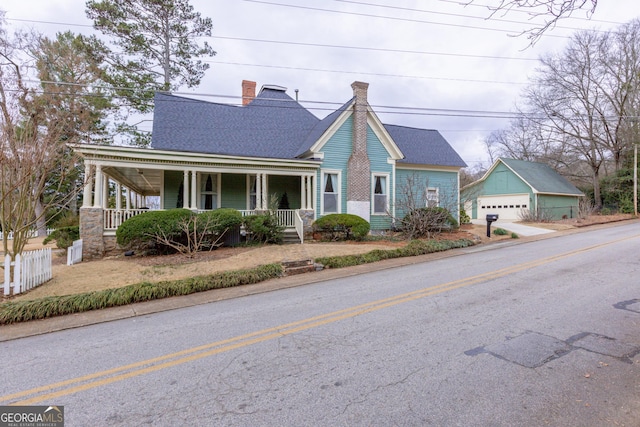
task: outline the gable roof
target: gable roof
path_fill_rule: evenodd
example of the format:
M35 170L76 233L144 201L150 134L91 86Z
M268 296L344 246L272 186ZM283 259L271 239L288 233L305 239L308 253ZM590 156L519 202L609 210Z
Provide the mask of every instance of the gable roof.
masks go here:
M466 167L467 165L458 154L438 131L393 125L383 125L405 157L398 163L425 164L437 166L447 166Z
M152 146L154 149L269 158L295 158L300 143L320 120L282 91L264 87L258 96L249 104L243 107L208 102L161 93L156 93L155 100Z
M549 166L547 164L514 159L500 158L485 175L485 178L500 162L502 163L531 187L535 192L540 193L557 194L577 196L583 196L584 194L565 178L559 174Z
M312 148L353 105L355 97L321 120L285 93L286 88L265 86L249 104L243 107L205 101L156 92L152 139L152 149L263 158L293 159L313 156ZM393 149L393 156L403 163L442 166L467 167L464 162L438 131L381 124L374 112L369 110L380 133ZM404 159L398 159L404 154Z

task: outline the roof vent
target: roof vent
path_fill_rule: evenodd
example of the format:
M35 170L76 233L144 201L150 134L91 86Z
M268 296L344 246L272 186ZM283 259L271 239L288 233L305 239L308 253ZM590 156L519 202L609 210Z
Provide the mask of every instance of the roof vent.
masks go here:
M284 92L286 92L287 88L282 86L274 85L268 84L270 85L263 85L261 89L261 91L265 90L266 89Z

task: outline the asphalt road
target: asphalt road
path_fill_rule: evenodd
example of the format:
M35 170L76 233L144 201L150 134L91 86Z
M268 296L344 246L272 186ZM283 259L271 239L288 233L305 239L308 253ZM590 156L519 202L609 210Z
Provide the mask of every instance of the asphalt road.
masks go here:
M1 373L0 404L65 406L66 426L227 426L640 426L640 224L631 224L523 243L511 242L469 248L449 258L303 286L0 343Z

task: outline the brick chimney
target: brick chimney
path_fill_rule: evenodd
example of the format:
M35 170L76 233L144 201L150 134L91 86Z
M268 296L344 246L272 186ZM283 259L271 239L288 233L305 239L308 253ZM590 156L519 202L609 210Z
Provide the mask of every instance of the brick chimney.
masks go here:
M357 81L351 84L355 99L353 116L352 153L348 161L347 180L347 212L360 216L368 221L370 220L371 192L371 188L370 163L367 152L367 118L368 104L367 97L368 83Z
M252 81L244 80L242 82L242 105L245 106L249 104L256 96L256 82Z

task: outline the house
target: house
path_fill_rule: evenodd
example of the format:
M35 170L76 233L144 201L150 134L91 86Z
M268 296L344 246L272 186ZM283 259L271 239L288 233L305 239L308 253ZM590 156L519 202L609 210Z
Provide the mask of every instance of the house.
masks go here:
M85 172L88 179L80 212L80 226L85 258L98 257L115 245L115 231L123 221L148 209L152 199L160 210L181 207L196 210L235 208L244 214L275 208L282 224L302 241L315 219L331 213L353 213L370 222L372 233L393 227L393 218L403 215L407 193L422 207L427 203L446 206L458 217L459 203L459 170L467 165L437 131L382 124L367 100L368 83L358 82L352 84L353 98L323 119L318 118L286 93L286 87L264 85L256 96L256 82L242 81L242 106L209 102L163 93L156 94L151 148L113 146L75 145L74 149L84 158Z
M467 186L462 189L462 197L465 201L465 209L472 219L485 219L487 214L498 214L500 220L518 220L530 214L554 220L565 218L575 218L578 214L579 199L585 195L566 179L546 164L505 158L500 158L491 167L481 179Z

